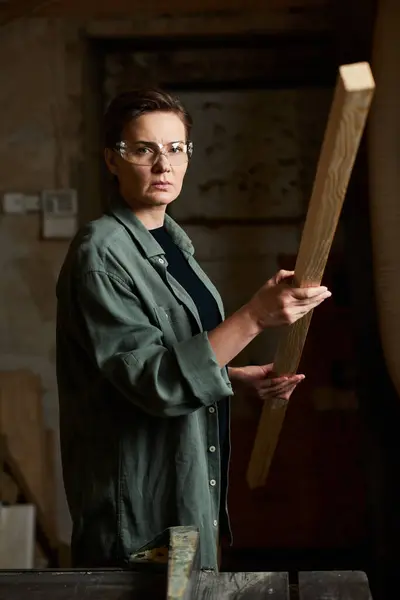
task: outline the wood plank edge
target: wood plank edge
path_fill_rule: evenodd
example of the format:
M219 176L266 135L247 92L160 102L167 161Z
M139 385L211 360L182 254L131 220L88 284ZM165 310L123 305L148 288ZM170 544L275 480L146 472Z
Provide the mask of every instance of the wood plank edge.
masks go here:
M283 425L288 403L287 401L283 405L274 407L272 404L265 402L259 422L246 476L247 482L250 488L253 489L264 485L269 471L273 455L269 455L268 449L271 445L274 449L278 441L280 431ZM264 442L267 438L269 442L267 449Z
M360 62L354 63L339 66L339 77L341 78L344 87L347 92L374 91L375 87L375 81L370 66L368 62Z

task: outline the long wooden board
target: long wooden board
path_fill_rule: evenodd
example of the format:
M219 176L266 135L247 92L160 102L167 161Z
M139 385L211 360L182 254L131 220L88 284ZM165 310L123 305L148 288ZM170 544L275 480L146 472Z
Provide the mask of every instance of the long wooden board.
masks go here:
M30 599L41 600L125 600L142 600L146 598L153 600L166 600L165 576L160 573L125 570L105 570L93 569L82 571L77 569L67 570L48 570L0 571L0 598L10 600ZM367 577L364 572L350 571L328 572L300 572L298 589L295 585L289 587L289 578L287 572L223 572L217 573L202 571L192 596L198 600L289 600L289 597L304 600L372 600Z
M106 570L92 569L84 571L73 570L50 570L0 571L0 598L10 600L32 599L41 600L110 600L166 600L165 576L161 573L147 571L137 572L126 569L118 570ZM277 573L263 572L241 573L202 571L190 597L199 600L289 600L288 574L284 572ZM321 600L321 596L314 599Z
M337 226L343 203L375 88L374 80L368 62L340 66L335 91L318 165L313 189L295 268L294 285L304 287L320 285ZM286 412L287 402L283 400L274 403L266 402L263 408L247 473L247 480L250 487L254 488L265 484ZM297 371L312 315L312 311L303 318L284 330L274 362L274 369L277 374L292 374Z

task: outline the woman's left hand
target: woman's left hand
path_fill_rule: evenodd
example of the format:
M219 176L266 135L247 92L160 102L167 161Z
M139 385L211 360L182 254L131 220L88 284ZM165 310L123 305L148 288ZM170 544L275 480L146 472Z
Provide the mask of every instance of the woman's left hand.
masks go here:
M273 364L261 365L263 366L253 365L242 367L229 367L228 372L234 391L243 392L250 395L255 398L263 401L277 399L281 399L288 400L296 387L305 377L303 374L299 374L276 377L272 377L273 371Z

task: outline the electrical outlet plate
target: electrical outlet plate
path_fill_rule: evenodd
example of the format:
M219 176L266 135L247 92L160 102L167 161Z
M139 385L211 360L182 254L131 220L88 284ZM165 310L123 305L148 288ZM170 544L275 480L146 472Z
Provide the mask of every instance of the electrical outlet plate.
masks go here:
M2 209L4 214L25 214L25 202L23 193L14 192L10 192L3 195L2 205Z
M9 192L4 194L2 201L2 210L4 214L22 214L36 212L40 212L40 199L39 195L31 194L26 194L18 192Z

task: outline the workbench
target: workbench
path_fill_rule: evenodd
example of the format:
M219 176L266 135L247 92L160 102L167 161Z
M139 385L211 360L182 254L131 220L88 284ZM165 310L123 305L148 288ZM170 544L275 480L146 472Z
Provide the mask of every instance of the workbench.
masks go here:
M72 570L48 570L44 571L0 571L0 600L165 600L166 596L165 576L161 573L139 572L128 570L94 570L90 571ZM261 572L249 573L232 573L222 572L216 575L212 572L200 572L189 595L185 597L201 600L340 600L372 600L366 575L359 571L347 571L343 572L299 572L298 577L298 584L290 585L288 574L284 572L270 573Z

